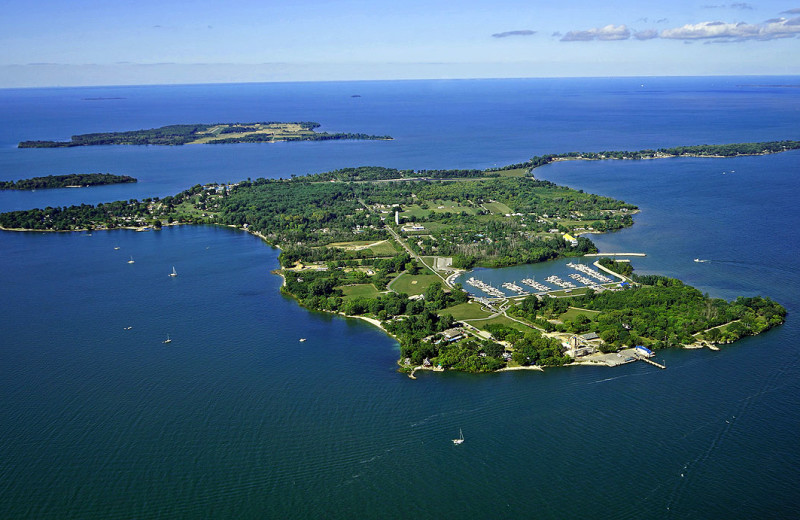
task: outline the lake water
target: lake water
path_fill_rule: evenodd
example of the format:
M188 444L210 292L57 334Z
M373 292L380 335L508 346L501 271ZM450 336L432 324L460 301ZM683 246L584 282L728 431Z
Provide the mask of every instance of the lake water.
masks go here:
M536 176L639 205L633 228L593 238L602 251L646 252L648 257L633 260L637 272L673 275L716 297L764 295L781 302L790 312L787 324L719 351L663 351L667 371L639 363L615 368L580 367L486 375L423 373L414 381L396 372L397 343L363 322L306 311L278 292L277 252L246 233L223 228L185 226L144 233L129 231L59 234L0 232L0 518L568 518L792 518L800 514L800 453L794 439L800 428L800 357L798 341L800 218L796 211L800 152L761 157L558 163L536 170ZM83 189L0 193L0 210L170 195L198 183L277 177L365 164L409 168L481 168L523 161L535 154L799 138L800 89L757 86L799 83L797 77L372 82L0 90L0 180L52 174L99 171L137 176L139 184ZM323 130L393 135L395 141L295 143L168 147L99 147L19 151L14 144L25 139L67 139L71 134L156 127L167 123L318 120ZM497 283L564 270L559 262L480 272L480 277ZM457 448L450 442L461 428L467 441Z

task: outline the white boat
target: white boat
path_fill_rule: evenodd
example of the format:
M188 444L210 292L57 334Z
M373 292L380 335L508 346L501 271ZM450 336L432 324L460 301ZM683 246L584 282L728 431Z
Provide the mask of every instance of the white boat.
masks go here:
M463 443L464 441L463 433L461 429L459 430L460 434L459 438L453 440L454 445L459 445Z
M305 342L306 340L306 338L300 338L299 341L301 342Z
M171 277L177 277L177 273L174 266L173 265L172 271L173 272L168 275Z
M162 343L167 344L172 342L172 341L169 336L170 335L167 335L167 339L162 342Z
M133 258L132 257L131 255L129 262L128 260L129 265L130 264L133 264L134 262Z

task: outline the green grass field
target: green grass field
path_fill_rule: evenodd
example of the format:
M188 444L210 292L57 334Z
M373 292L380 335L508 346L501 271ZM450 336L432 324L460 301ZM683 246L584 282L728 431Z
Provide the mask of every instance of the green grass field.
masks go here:
M572 296L582 295L586 293L589 289L588 287L583 287L581 288L572 289L568 294L567 290L561 290L553 291L549 293L557 297Z
M424 293L427 288L433 283L442 281L440 277L432 274L409 275L408 273L404 273L391 283L391 289L399 293L405 293L411 296Z
M362 247L374 243L375 241L366 240L366 241L337 242L328 244L328 247L333 247L345 249L350 249L358 247Z
M523 177L527 175L527 168L518 168L516 169L499 171L500 177Z
M499 316L488 320L471 322L471 324L480 329L485 330L485 327L490 324L499 324L507 326L523 332L529 332L535 329L510 319L504 316Z
M600 314L600 311L584 310L574 308L570 308L558 318L561 320L573 320L577 316L581 314L591 318Z
M513 213L513 210L507 205L500 202L489 202L482 205L493 214L498 214L503 215Z
M366 298L377 298L380 294L373 284L362 284L337 287L343 291L345 299L349 299L361 297Z
M457 320L465 320L485 318L491 315L491 314L483 310L480 304L468 302L451 307L439 311L440 315L448 314Z
M394 241L383 241L369 248L373 255L377 257L392 257L398 254L397 250L394 246Z
M418 205L412 205L405 207L403 212L399 214L407 219L420 219L432 212L437 213L460 213L463 211L472 215L476 214L480 211L479 208L461 205L454 201L450 200L437 200L428 202L428 209L423 209Z

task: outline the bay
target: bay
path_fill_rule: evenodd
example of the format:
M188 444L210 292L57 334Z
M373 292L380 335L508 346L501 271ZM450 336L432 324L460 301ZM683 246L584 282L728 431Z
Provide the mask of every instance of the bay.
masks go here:
M592 238L604 251L645 251L649 256L633 261L637 271L673 275L717 297L769 295L791 311L786 325L719 351L667 351L665 372L640 363L614 369L583 367L487 375L421 374L415 382L396 372L397 342L363 322L310 312L280 294L276 252L251 235L227 228L174 226L159 232L0 233L1 336L0 358L0 518L399 518L570 517L627 518L792 517L798 515L800 455L793 442L800 420L798 333L798 216L794 213L799 155L793 152L765 157L557 163L535 171L538 177L639 205L633 228ZM0 90L0 110L8 124L0 130L0 180L79 171L107 171L139 177L139 185L0 194L0 210L173 194L196 183L282 176L366 164L412 168L482 167L521 161L541 153L795 138L800 104L798 90L741 85L797 83L797 78L630 78L585 80L501 80ZM315 120L326 130L392 134L396 141L180 147L106 147L58 150L17 150L13 145L23 139L63 139L77 133L145 128L176 122ZM548 264L481 272L500 281L559 267ZM467 441L456 448L450 441L461 428Z

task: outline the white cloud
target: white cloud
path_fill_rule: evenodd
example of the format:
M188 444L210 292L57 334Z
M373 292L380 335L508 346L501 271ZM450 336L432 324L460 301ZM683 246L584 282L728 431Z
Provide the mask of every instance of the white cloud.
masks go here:
M530 30L516 30L512 31L508 31L499 33L492 34L492 37L499 38L503 38L511 36L528 36L536 34L536 31Z
M648 40L657 38L659 34L657 30L653 29L646 30L640 31L633 33L633 37L638 40Z
M606 41L625 40L630 38L631 34L625 24L617 26L610 24L603 27L580 31L570 31L560 39L563 41L588 41L597 40Z
M678 28L662 30L659 36L665 39L698 40L705 39L724 39L736 41L747 40L768 40L792 37L800 34L800 18L787 19L781 18L766 21L760 24L712 22L703 22L696 24L688 24Z

